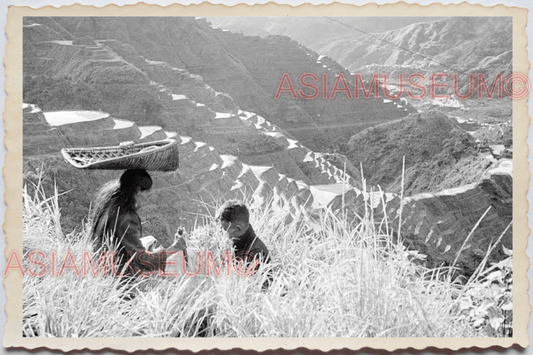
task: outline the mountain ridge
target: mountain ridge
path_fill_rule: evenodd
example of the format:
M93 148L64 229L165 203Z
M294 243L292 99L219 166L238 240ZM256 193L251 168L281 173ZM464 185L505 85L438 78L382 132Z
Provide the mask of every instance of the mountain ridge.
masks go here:
M285 35L301 42L318 53L332 58L351 72L355 72L370 64L386 66L399 65L410 65L425 70L434 70L449 71L451 66L458 71L487 71L491 76L498 70L503 73L509 73L513 70L508 65L509 61L505 61L505 65L492 68L483 63L512 50L512 23L510 18L486 17L455 17L419 18L415 17L401 18L372 19L364 18L362 22L347 18L333 18L343 23L331 24L331 20L308 18L294 20L298 25L288 24L281 30L270 24L281 21L274 18L255 22L255 19L241 18L207 18L217 26L251 35L256 28L259 32ZM306 38L300 29L314 26L321 29L324 33ZM440 67L436 62L446 64ZM414 54L419 52L422 56Z

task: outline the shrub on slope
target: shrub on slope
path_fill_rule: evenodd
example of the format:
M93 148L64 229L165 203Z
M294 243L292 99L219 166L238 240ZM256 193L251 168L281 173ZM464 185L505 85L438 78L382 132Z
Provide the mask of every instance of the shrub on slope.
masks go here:
M471 163L476 169L480 167L486 168L486 161L478 156L474 148L475 141L468 133L463 130L451 119L439 112L429 111L417 115L386 123L367 129L351 138L348 149L347 156L356 167L362 164L365 177L371 185L379 185L387 191L396 192L400 190L403 157L405 156L406 179L405 190L408 194L438 190L438 186L452 180L460 184L466 184L469 179L475 181L484 170L476 170L474 175L461 173L459 178L454 178L453 171L457 172L456 166L464 166Z
M29 76L24 77L23 101L38 105L43 111L78 110L100 110L108 113L114 117L127 119L144 124L162 125L161 114L166 111L165 102L154 87L136 78L137 73L129 67L100 68L91 73L92 80L88 82L77 82L72 80L42 76L33 77ZM105 83L101 78L105 78Z
M435 160L419 162L406 170L404 178L404 191L406 195L412 195L423 192L434 192L478 182L487 170L494 166L494 162L483 157L473 154L462 157L457 160L444 157L440 154ZM401 189L401 176L398 176L394 182L388 186L388 191L400 193Z

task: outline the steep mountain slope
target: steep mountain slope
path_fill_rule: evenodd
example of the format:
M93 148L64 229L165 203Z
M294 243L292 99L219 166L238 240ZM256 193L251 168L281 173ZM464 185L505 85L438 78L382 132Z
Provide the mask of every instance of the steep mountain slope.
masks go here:
M397 30L393 30L382 33L375 38L369 36L361 37L349 43L334 45L331 50L335 47L339 48L337 53L344 53L344 57L338 60L348 66L351 72L368 64L391 65L408 65L425 69L436 67L437 64L413 53L397 47L401 47L416 52L459 70L467 71L477 67L486 65L504 53L512 51L512 22L510 18L503 18L460 17L456 18L446 18L430 22L413 24ZM435 68L443 70L449 69L444 67ZM384 43L381 39L392 44Z
M96 192L102 184L120 175L120 171L78 170L63 161L58 154L59 149L71 145L111 143L115 145L124 140L148 141L171 137L179 142L180 166L176 172L152 172L154 183L150 198L151 204L140 207L145 222L144 234L153 234L165 245L169 244L175 229L180 225L186 225L189 229L202 223L202 215L214 213L214 206L228 198L243 198L252 201L251 207L272 201L288 219L296 218L311 222L308 216L322 209L352 214L356 219L370 211L377 220L384 218L392 226L399 224L398 215L402 215L402 235L407 245L428 255L428 265L452 264L463 239L487 208L491 208L459 260L462 270L467 274L473 272L480 256L488 247L496 233L500 233L510 221L512 200L512 163L504 161L494 169L487 171L478 182L433 194L420 194L401 200L398 194L361 190L360 177L353 178L343 170L358 174L350 164L341 170L330 162L331 157L313 152L286 136L277 126L250 112L239 111L239 119L245 124L276 141L285 148L277 153L288 157L305 172L311 184L293 179L278 171L286 167L271 160L280 156L263 155L269 165L263 166L243 164L236 156L220 154L215 148L187 137L164 131L159 127L138 126L131 122L115 119L102 112L81 111L43 112L36 106L25 104L23 108L24 118L24 135L24 157L23 161L24 183L31 193L33 184L44 186L50 197L56 189L60 192L59 207L63 212L61 222L64 232L80 228L89 211ZM503 256L495 249L489 260L498 262ZM509 232L502 241L506 247L511 248L511 236Z
M334 59L351 72L358 71L368 64L389 67L397 65L428 70L450 70L445 67L434 67L437 65L411 52L416 52L459 70L466 71L476 69L492 72L511 72L509 57L512 50L512 20L504 17L462 17L444 18L440 17L374 18L293 18L289 20L274 17L262 18L207 18L215 26L252 35L279 34L288 36L300 42L318 53Z
M346 154L355 166L361 164L366 178L369 185L379 185L386 191L400 193L403 157L405 157L405 173L404 190L406 195L411 195L423 192L435 192L476 182L487 170L495 166L495 161L486 157L488 153L482 154L478 152L478 146L474 138L461 128L456 121L439 112L431 111L370 128L352 137Z
M439 19L438 17L381 17L377 18L369 17L332 17L331 19L323 17L206 17L213 26L250 36L259 36L278 35L287 36L299 42L318 53L327 55L336 58L323 50L329 44L340 39L348 40L351 38L361 36L361 32L357 32L342 24L354 27L363 31L375 33L398 29L413 23L433 21Z
M62 148L88 146L117 145L123 141L147 142L167 138L179 141L180 167L173 172L151 172L155 182L150 197L151 205L144 206L141 211L149 223L145 228L147 233L153 233L166 240L181 223L190 228L201 221L201 215L214 214L214 206L230 198L240 198L260 204L274 200L290 219L296 217L301 213L307 213L314 200L308 184L327 184L343 182L356 186L360 183L322 157L303 146L299 142L289 138L276 126L251 112L240 111L237 119L260 136L270 138L279 147L274 154L261 154L262 164L258 164L254 157L243 155L248 164L242 162L238 157L219 153L214 147L186 136L180 136L153 126L139 126L132 122L114 118L105 113L92 111L74 111L42 112L37 106L25 104L23 108L24 146L24 182L30 187L42 183L48 193L52 194L56 186L61 194L59 198L60 208L69 212L62 215L62 224L65 232L81 227L83 219L89 216L89 208L98 189L106 182L119 176L122 171L79 170L64 162L59 152ZM304 181L294 179L281 172L294 173L299 170ZM45 172L41 181L39 171Z
M494 174L489 169L503 164L479 156L475 150L479 145L452 120L436 112L400 119L410 111L404 100L350 100L341 92L332 100L294 100L285 92L278 101L272 98L283 72L295 79L304 72L327 73L329 90L339 73L348 74L338 63L311 51L286 37L248 37L222 30L214 30L204 21L191 18L145 19L140 23L116 18L25 18L24 43L24 101L41 107L46 114L57 110L70 117L77 115L63 110L90 111L97 121L80 125L64 124L52 125L43 120L37 106L24 106L24 172L26 181L37 181L37 172L42 165L51 173L46 182L52 190L55 178L62 192L73 190L61 198L61 208L74 212L65 216L70 227L80 226L81 218L86 217L94 193L101 184L119 173L105 172L79 172L62 162L57 153L61 147L114 145L125 140L143 141L167 137L166 131L177 131L182 164L178 172L154 174L157 183L152 200L159 202L142 211L148 218L147 233L171 235L179 223L193 224L199 213L210 211L217 200L245 194L262 202L273 195L288 211L287 219L318 209L339 210L346 206L354 216L364 213L369 205L377 216L385 216L394 224L401 211L403 220L402 230L419 249L431 240L428 251L436 263L447 262L486 208L492 208L481 232L500 233L509 219L512 200L512 178L508 164ZM399 194L362 191L359 167L362 162L368 187L377 184L398 193L402 157L406 155L406 196L429 190L433 193L412 196L402 211ZM349 158L318 152L333 143ZM499 144L502 138L487 129L482 138ZM480 245L476 243L464 256L467 262ZM485 250L491 239L480 238L481 250ZM454 172L472 170L465 179ZM358 134L347 144L349 137L371 126ZM458 189L438 193L450 187Z
M405 116L407 110L384 104L382 99L350 100L344 92L336 95L334 100L323 99L321 94L315 100L294 99L285 91L277 101L274 97L284 73L288 73L295 84L303 73L313 73L322 80L324 72L328 75L325 85L330 94L337 74L344 73L350 82L350 76L338 63L320 58L317 54L287 38L276 36L267 38L247 37L226 31L212 29L206 21L192 18L146 18L140 19L120 18L25 18L27 34L24 48L25 100L39 105L44 109L82 108L101 109L118 117L150 120L154 124L170 124L168 117L174 116L171 95L182 95L206 105L215 112L236 112L236 107L257 113L283 128L305 143L313 141L313 135L321 133L320 126L344 126L338 131L359 130L358 126ZM55 40L42 41L42 33L46 33L48 40L54 31L43 29L49 21L55 21L54 27L62 28L70 34L70 38L63 34ZM161 92L157 84L163 85L170 90ZM211 93L206 97L206 85ZM311 131L299 131L304 127ZM316 85L322 90L320 82Z
M322 61L332 58L351 72L359 73L368 80L376 74L381 81L387 75L388 88L395 95L403 86L403 97L419 111L442 107L465 119L472 119L482 122L502 122L510 118L511 104L506 98L506 92L502 90L503 99L499 95L497 100L485 100L493 83L497 83L499 74L504 80L512 71L512 21L505 17L450 17L446 18L380 18L368 23L368 19L350 18L308 18L284 20L276 18L267 18L257 21L252 18L214 18L209 20L222 27L250 33L254 27L272 33L278 31L307 45L321 55ZM406 92L414 88L407 78L412 74L421 74L426 77L417 81L426 87L426 96L420 100L413 100ZM444 73L450 76L443 80L447 88L439 87L436 94L447 94L452 96L452 101L432 100L433 84L431 76L436 73ZM456 100L456 91L462 95L482 96L484 100ZM342 131L337 130L325 139L329 140L337 134L343 137L340 141L346 141ZM455 72L459 75L458 82L453 82ZM486 82L485 88L479 76L483 76ZM350 131L351 135L358 133L360 129ZM317 28L321 29L322 33L315 33ZM305 29L311 34L307 38ZM421 92L414 90L415 96Z

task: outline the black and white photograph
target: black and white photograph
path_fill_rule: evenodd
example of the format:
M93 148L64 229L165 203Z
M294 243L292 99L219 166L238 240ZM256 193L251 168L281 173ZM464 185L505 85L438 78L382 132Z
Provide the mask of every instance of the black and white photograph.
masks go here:
M22 28L22 254L9 256L7 272L22 272L22 338L513 338L513 192L513 102L528 96L529 78L513 70L513 16L363 16L23 16Z

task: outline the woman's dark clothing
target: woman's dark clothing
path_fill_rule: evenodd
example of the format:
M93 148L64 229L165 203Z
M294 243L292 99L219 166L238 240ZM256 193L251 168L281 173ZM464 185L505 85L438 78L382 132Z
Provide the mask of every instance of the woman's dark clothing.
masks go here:
M147 252L141 242L142 232L141 220L135 210L125 211L113 211L118 207L110 207L102 213L95 222L93 231L94 245L94 251L103 250L110 250L115 251L116 273L120 274L130 259L134 257L130 262L128 270L125 274L135 273L139 271L144 272L152 272L163 268L164 263L161 255Z

